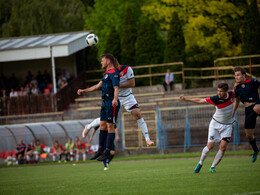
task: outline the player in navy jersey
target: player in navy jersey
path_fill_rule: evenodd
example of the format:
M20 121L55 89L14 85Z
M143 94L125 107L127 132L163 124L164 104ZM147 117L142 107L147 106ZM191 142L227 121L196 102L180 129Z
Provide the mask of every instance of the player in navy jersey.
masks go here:
M118 112L120 107L120 103L118 99L119 89L118 91L119 83L120 79L118 70L114 67L115 63L115 59L113 55L109 54L101 54L101 60L102 68L106 70L102 79L99 83L89 88L84 89L80 89L77 91L78 95L85 93L91 92L97 90L101 88L102 90L102 104L100 114L100 124L99 145L99 149L97 153L90 159L96 159L100 161L106 160L110 155L110 151L114 141L115 137L115 132L114 125L116 122ZM106 148L104 148L104 143L106 143Z
M208 135L208 139L207 146L203 147L201 158L194 171L194 173L199 173L204 161L206 158L210 150L213 149L216 142L220 142L219 149L211 166L209 171L213 173L216 172L215 168L221 160L224 155L226 149L231 137L232 129L232 124L234 123L234 119L232 116L234 96L234 91L228 91L228 84L224 83L220 83L218 86L218 92L216 96L209 97L204 99L198 98L185 98L184 96L180 96L180 99L191 102L196 103L210 103L216 107L216 111L213 116L209 126Z
M256 143L256 139L254 135L254 133L256 125L256 119L260 114L260 101L259 97L258 90L260 87L260 83L258 80L254 79L246 79L246 70L240 67L236 67L234 68L236 84L235 85L235 99L233 111L233 116L234 116L237 109L240 101L245 105L245 121L244 125L246 136L249 141L249 142L252 147L254 152L252 156L252 162L256 161L259 150Z
M116 62L116 67L119 72L120 77L119 94L119 99L120 103L126 110L128 112L132 114L137 122L141 130L146 141L147 146L153 146L154 142L150 140L149 134L146 122L144 120L141 114L141 111L137 102L133 94L132 93L132 87L136 86L135 85L135 82L134 73L131 67L126 65L120 65L116 58L115 60ZM82 137L85 138L91 128L92 128L96 125L100 125L99 124L98 118L91 123L92 124L86 125L86 126L82 133Z

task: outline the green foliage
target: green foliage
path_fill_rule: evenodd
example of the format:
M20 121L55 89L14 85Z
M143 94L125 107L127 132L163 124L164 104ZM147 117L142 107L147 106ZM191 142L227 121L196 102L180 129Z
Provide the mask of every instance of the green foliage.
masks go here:
M103 0L97 0L99 1L95 1L94 7L89 6L85 9L88 9L84 15L84 22L85 20L84 29L87 30L93 30L95 34L99 37L99 43L97 46L99 56L100 55L104 53L105 53L106 49L107 41L109 34L111 31L111 27L114 26L117 31L122 28L121 27L122 19L124 15L124 5L121 0L115 0L111 1Z
M168 31L167 41L166 46L164 58L165 63L166 62L179 62L177 61L183 62L185 59L185 43L184 36L182 28L182 23L179 19L178 14L175 12L174 11L170 25L170 29Z
M242 51L244 55L253 54L260 54L260 35L259 37L260 29L260 16L259 11L257 6L257 2L256 0L252 0L250 5L248 6L246 6L245 10L244 21L242 31L243 42L242 47Z
M132 8L129 6L127 6L123 20L121 35L121 46L122 50L121 55L121 63L123 64L127 64L132 66L135 65L135 44L137 36L137 30L136 21L134 17Z
M118 32L116 30L114 26L112 26L106 42L107 43L105 53L110 53L114 55L114 58L115 56L120 63L121 50L120 41L120 36Z
M50 0L43 1L35 0L12 0L12 10L10 20L2 25L3 34L1 35L4 37L19 36L32 35L54 33L73 31L78 31L83 29L83 24L84 22L82 16L84 12L84 6L80 0L72 0L68 1L58 0L54 1Z

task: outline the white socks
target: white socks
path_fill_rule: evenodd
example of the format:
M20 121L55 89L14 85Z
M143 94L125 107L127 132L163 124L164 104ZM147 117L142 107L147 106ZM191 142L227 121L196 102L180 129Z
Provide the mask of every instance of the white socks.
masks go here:
M146 141L149 140L150 140L148 130L146 123L142 117L141 119L137 120L139 127L141 130L143 134L143 136L144 136Z
M206 145L202 151L201 157L199 163L201 164L199 165L203 165L203 163L207 156L210 150L207 148L207 147Z
M212 167L216 167L220 161L221 161L223 156L224 156L225 151L223 151L219 150L216 155L214 160L211 166Z
M83 161L87 160L86 159L86 154L83 154Z
M84 127L88 127L86 128L89 129L93 128L97 126L100 126L100 118L101 117L97 118L94 120L89 124Z

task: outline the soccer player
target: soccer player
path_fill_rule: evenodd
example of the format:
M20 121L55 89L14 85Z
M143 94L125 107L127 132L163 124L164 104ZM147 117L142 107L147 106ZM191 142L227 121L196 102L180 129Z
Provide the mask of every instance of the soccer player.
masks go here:
M91 92L102 88L102 104L100 114L100 124L99 145L99 149L97 153L90 159L96 159L100 161L106 160L110 155L110 151L115 138L115 132L114 125L116 122L118 112L120 107L120 103L118 99L119 89L118 90L119 84L119 74L118 70L114 67L115 63L115 59L113 55L109 54L101 54L101 60L102 68L106 70L102 79L99 83L91 87L84 89L80 89L77 91L78 95L85 93ZM106 143L106 148L104 148L104 143Z
M133 115L137 122L141 130L146 141L147 146L151 146L154 145L154 142L150 140L147 125L142 116L141 113L140 109L136 100L133 94L132 93L132 87L136 86L135 85L135 82L134 73L131 67L126 65L120 65L116 58L115 60L116 62L116 67L118 67L120 77L119 94L119 98L120 104L124 106L125 109ZM89 130L99 123L98 119L96 119L90 125L86 126L83 132L82 133L82 137L85 138Z
M78 136L76 136L75 141L75 145L74 145L76 152L76 160L74 161L78 162L79 160L79 154L82 153L83 157L83 161L86 161L86 151L85 147L86 149L86 145L82 140L81 142Z
M256 143L256 139L254 135L255 128L256 124L256 119L260 114L260 101L259 97L258 90L260 87L260 83L258 80L254 79L246 79L246 70L240 67L236 67L234 68L235 78L236 82L234 87L235 89L235 99L233 111L233 116L234 116L240 101L245 105L245 120L244 125L246 136L249 141L249 142L252 147L254 152L252 156L252 160L253 164L257 159L257 156L259 152L259 150Z
M25 150L25 154L27 162L29 163L31 159L31 157L35 156L34 155L34 151L35 147L34 145L34 141L32 140L30 144L28 144Z
M209 126L208 133L208 140L207 145L203 148L200 160L195 169L193 173L199 173L204 161L206 158L210 150L214 148L215 142L220 142L219 149L211 166L209 170L212 173L216 172L215 168L221 160L224 155L226 149L231 137L232 129L232 125L234 122L232 115L234 95L234 91L228 91L228 84L224 83L220 83L218 86L218 91L216 96L209 97L204 99L198 98L185 98L184 96L180 96L180 99L191 102L196 103L210 103L216 107L216 111L213 116Z
M65 152L66 160L68 161L70 161L68 160L73 161L74 153L74 143L72 141L72 137L71 139L69 136L68 141L65 145ZM69 157L70 155L70 159Z
M24 140L20 139L19 143L16 147L17 152L16 153L16 158L18 162L18 164L24 164L24 157L26 146L23 142L23 141Z
M104 170L108 170L108 166L109 164L112 160L115 154L115 146L113 143L110 153L110 155L107 160L103 161L104 166ZM99 128L99 126L95 126L93 129L93 130L89 139L90 144L91 143L93 139L93 137L95 133ZM116 143L117 141L118 143L120 139L117 126L115 124Z
M58 163L61 163L62 157L62 156L64 153L63 148L61 144L58 144L60 143L56 140L54 144L53 151L53 155L52 153L53 157L53 161L57 160L56 159L56 156L60 156L59 157ZM67 162L66 159L65 162Z

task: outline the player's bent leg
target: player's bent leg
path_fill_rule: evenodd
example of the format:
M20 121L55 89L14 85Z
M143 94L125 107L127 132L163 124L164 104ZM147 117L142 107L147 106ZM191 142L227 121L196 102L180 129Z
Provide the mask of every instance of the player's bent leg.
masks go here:
M245 129L246 135L246 136L248 139L249 140L249 144L250 144L254 152L252 156L252 160L253 164L257 159L257 155L258 157L259 150L256 143L256 138L254 136L254 129Z
M82 138L84 138L85 139L90 130L95 127L100 125L100 118L98 118L96 119L89 124L85 126L85 127L82 133Z
M215 169L215 167L219 164L223 157L226 150L228 144L230 140L230 138L223 138L220 143L220 146L218 151L216 155L209 171L212 172L210 173L216 172Z
M259 116L260 114L260 104L256 104L253 109Z
M136 108L132 110L131 113L135 118L136 119L140 129L141 129L142 132L144 137L145 137L146 142L147 146L153 146L154 144L154 142L150 140L149 134L146 122L144 120L141 115L140 109L138 108Z
M209 142L208 141L207 146L204 147L202 151L201 157L199 162L195 168L194 171L194 173L199 173L203 165L203 163L205 160L207 156L210 151L214 146L214 142Z

